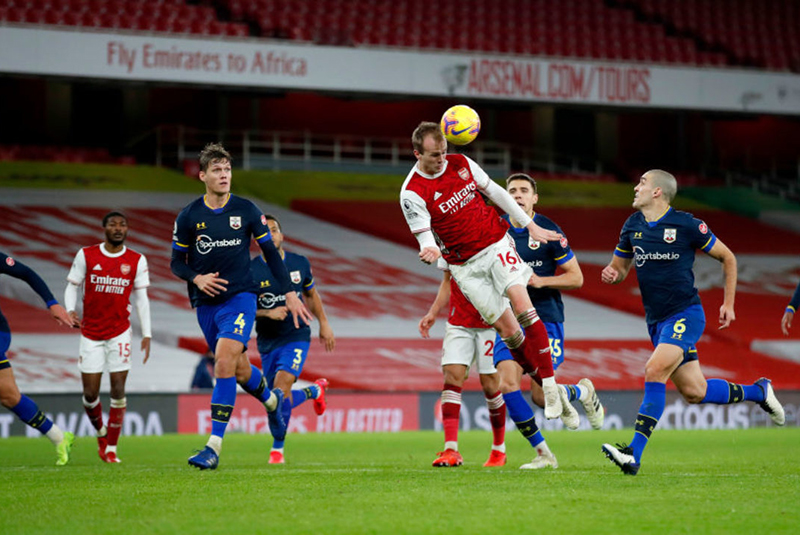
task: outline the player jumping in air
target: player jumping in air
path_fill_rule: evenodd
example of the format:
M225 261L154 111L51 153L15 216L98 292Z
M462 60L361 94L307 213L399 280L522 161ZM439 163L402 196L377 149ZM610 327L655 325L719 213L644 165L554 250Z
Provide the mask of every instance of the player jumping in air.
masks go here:
M484 201L479 192L484 194L517 221L527 227L533 239L540 241L560 240L561 234L543 229L531 220L504 189L492 181L476 163L463 155L447 153L447 142L436 123L422 122L413 133L412 142L417 163L408 175L401 189L400 204L410 229L420 244L420 261L430 264L443 257L449 265L452 276L465 296L479 312L485 321L497 331L517 361L527 373L541 377L545 398L545 416L550 419L558 418L562 411L561 399L555 382L547 332L530 300L526 287L532 271L519 257L501 219Z
M724 298L719 314L720 329L728 328L735 319L734 306L737 277L736 258L729 248L715 236L704 222L685 212L674 210L670 205L677 192L677 183L674 176L662 170L652 170L643 174L635 189L633 207L639 211L630 216L623 227L611 263L602 270L601 279L605 284L617 284L623 281L634 263L645 310L648 329L655 349L645 366L644 397L636 419L634 438L630 444L603 444L602 449L606 456L626 474L635 475L639 470L644 449L664 410L666 381L670 379L688 403L732 404L750 401L758 404L768 413L775 424L781 426L785 423L784 409L775 396L769 379L761 378L751 385L734 384L722 379L706 379L701 370L695 346L705 327L705 316L694 281L693 267L696 249L700 250L721 262L724 276Z

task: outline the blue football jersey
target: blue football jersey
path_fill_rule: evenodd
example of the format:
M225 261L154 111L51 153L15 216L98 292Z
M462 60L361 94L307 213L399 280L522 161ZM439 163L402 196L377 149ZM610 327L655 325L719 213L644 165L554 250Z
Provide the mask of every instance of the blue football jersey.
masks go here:
M646 321L650 324L662 321L701 301L694 283L693 267L696 248L708 253L716 242L716 238L705 223L691 214L670 208L657 221L648 222L640 211L630 216L624 225L614 254L623 258L633 259L646 314Z
M555 275L557 266L561 265L574 258L566 237L556 242L538 242L531 239L526 228L517 228L509 223L509 234L514 240L517 251L521 259L529 265L537 276L546 277ZM545 288L537 289L527 285L528 293L539 316L544 322L553 323L564 323L564 307L560 291L552 288ZM553 221L541 214L535 213L533 219L536 224L545 229L553 230L563 235L563 231ZM504 214L503 219L509 222L509 216Z
M260 243L272 239L266 219L253 202L231 194L223 208L211 209L202 197L187 205L181 212L175 222L172 246L175 250L188 252L188 266L197 273L202 274L218 272L219 277L228 281L227 291L215 297L209 296L199 290L192 282L187 283L192 306L219 304L242 292L256 292L250 273L250 245L252 236Z
M295 328L292 315L288 314L284 321L278 321L267 318L256 317L256 323L257 343L259 352L263 354L291 342L310 340L310 327L301 320L299 328ZM276 279L263 257L259 256L251 260L251 269L253 278L258 288L258 309L271 309L285 305L285 295L276 290ZM303 293L314 287L314 281L309 262L307 258L301 255L289 252L285 252L284 262L290 276L292 288L303 301Z

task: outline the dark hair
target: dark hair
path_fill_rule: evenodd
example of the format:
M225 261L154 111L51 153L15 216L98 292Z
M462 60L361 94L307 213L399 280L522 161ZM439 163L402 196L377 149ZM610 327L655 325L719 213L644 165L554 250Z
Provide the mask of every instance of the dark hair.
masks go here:
M519 180L523 180L528 182L532 185L534 194L538 194L537 188L537 184L535 180L530 176L524 173L516 173L509 176L506 180L506 186L512 181Z
M424 153L423 144L425 137L432 136L435 141L440 142L445 140L443 133L441 131L439 124L431 122L423 121L417 127L412 134L412 143L414 150L420 153Z
M125 221L127 224L127 217L122 213L118 211L111 211L104 216L102 220L102 226L105 228L109 220L113 217L122 217Z
M199 160L200 170L204 172L207 170L209 165L217 161L223 161L227 160L231 164L233 160L229 152L225 149L221 143L208 143L199 154Z
M282 226L278 218L275 216L269 214L265 214L264 216L266 220L271 220L276 222L279 231L282 232Z

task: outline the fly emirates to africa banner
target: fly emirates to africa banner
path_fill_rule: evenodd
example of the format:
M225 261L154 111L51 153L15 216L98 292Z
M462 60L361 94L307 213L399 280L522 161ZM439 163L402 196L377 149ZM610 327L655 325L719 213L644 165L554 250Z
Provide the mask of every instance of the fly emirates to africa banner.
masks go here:
M763 113L800 114L800 79L798 75L749 70L681 68L637 63L554 60L534 57L481 54L464 54L321 46L250 39L245 40L127 33L90 32L17 26L0 26L0 72L138 81L150 81L256 87L267 87L492 99L642 107L694 109Z

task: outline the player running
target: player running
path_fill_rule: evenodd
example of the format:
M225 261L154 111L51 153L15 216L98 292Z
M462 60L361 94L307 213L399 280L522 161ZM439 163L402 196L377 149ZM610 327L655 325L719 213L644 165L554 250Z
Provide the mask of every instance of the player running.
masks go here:
M7 353L11 340L10 326L0 309L0 403L12 412L22 421L48 438L56 448L56 466L63 466L69 462L71 449L74 439L73 433L62 431L51 419L44 415L34 401L19 391ZM32 269L0 251L0 274L6 274L25 282L42 298L54 319L60 324L72 327L79 327L79 325L56 300L44 281Z
M733 384L721 379L706 379L701 370L695 346L705 327L705 316L694 280L693 267L696 249L700 250L722 263L724 279L724 298L719 315L720 329L725 329L735 320L734 305L737 276L736 258L727 246L713 234L705 223L688 213L675 210L669 205L678 191L675 176L661 170L650 170L642 175L635 191L633 206L639 211L629 217L622 229L611 263L602 270L601 281L607 284L617 284L624 281L634 261L651 340L655 349L645 366L645 382L644 397L635 422L635 434L630 446L605 444L601 447L606 456L626 474L635 476L640 468L643 451L664 410L666 381L670 379L688 403L730 404L751 401L758 404L768 413L775 424L781 426L785 423L784 409L775 396L769 379L761 378L752 385Z
M273 290L279 282L263 257L259 256L251 260L251 269L259 290L256 323L257 342L262 364L262 371L270 388L280 389L284 396L281 412L286 425L282 427L276 425L276 412L269 415L270 429L273 436L273 445L270 453L269 464L284 464L284 448L286 431L291 417L292 409L312 398L316 415L322 415L326 408L325 390L329 382L323 378L318 379L309 387L292 391L292 386L300 376L310 348L311 328L307 325L296 328L288 314L284 295L276 295ZM319 337L326 350L331 353L335 347L334 334L326 316L320 295L317 291L309 260L304 256L283 250L284 237L280 223L275 216L265 215L272 238L272 242L282 258L290 276L292 289L300 300L304 297L309 309L319 322Z
M64 300L67 310L75 322L81 323L78 369L81 373L83 388L83 405L87 415L96 432L100 459L109 463L121 462L116 452L126 409L125 383L131 366L131 350L130 297L133 292L142 333L141 349L144 353L143 364L147 364L150 354L151 330L150 306L147 291L150 282L146 257L124 245L128 231L128 221L123 213L112 211L104 216L102 223L106 235L103 243L83 248L78 251L68 274ZM99 391L104 370L108 370L110 381L110 405L108 426L104 425ZM83 320L79 319L76 308L80 286L83 285Z
M565 236L556 242L541 242L531 239L527 229L505 214L503 217L509 225L508 233L514 240L516 251L533 272L528 282L527 290L531 300L548 333L554 372L564 361L564 307L560 291L580 288L583 283L583 275L579 264ZM577 411L572 407L571 401L579 400L593 429L601 429L604 421L604 411L590 378L584 378L574 385L559 385L562 404L561 418L567 428L577 430L580 421ZM509 176L506 181L508 192L523 211L540 226L563 235L562 231L558 225L540 213L533 212L538 200L537 182L527 174L520 173ZM531 398L537 406L544 407L544 393L535 377L531 384ZM498 338L495 349L495 364L512 358L503 341ZM556 276L556 270L562 271Z
M472 366L476 365L489 412L493 436L493 442L490 455L484 466L489 467L502 466L506 464L505 432L506 410L499 388L499 377L492 361L496 333L481 317L475 309L466 299L451 276L449 269L445 269L443 278L435 299L426 315L419 321L419 332L423 338L429 338L429 332L442 308L450 302L449 315L446 326L441 359L444 382L441 400L441 412L445 438L444 451L438 453L433 463L433 467L450 467L463 465L463 459L458 450L458 434L462 392L463 385ZM446 267L446 263L440 259L440 267Z
M541 228L531 220L504 189L496 184L475 162L460 154L447 155L447 143L437 123L423 122L413 131L412 142L417 163L408 175L401 189L400 200L402 209L410 229L420 244L420 261L430 264L442 257L449 263L452 276L465 296L479 312L485 321L497 331L527 374L540 375L545 396L545 416L550 419L559 417L562 411L559 390L555 382L547 333L535 310L525 289L531 274L530 268L520 260L502 222L492 208L488 207L478 192L482 193L529 230L532 237L539 241L560 240L561 234Z
M289 275L272 241L266 219L251 201L231 194L231 155L219 144L209 144L201 152L199 158L200 167L199 178L206 186L206 194L185 207L176 219L173 236L171 269L174 274L186 281L192 306L196 308L199 323L210 349L214 352L216 381L211 400L212 433L204 449L188 459L190 464L201 469L217 468L225 430L235 405L237 382L249 393L264 403L268 412L275 412L275 422L281 427L285 427L281 412L277 410L283 402L283 393L280 389L268 390L262 372L247 361L245 351L255 319L256 305L256 291L250 271L249 247L253 236L277 280L275 291L279 294L286 294L286 305L293 318L294 327L299 327L299 321L312 321L309 312L291 289Z

